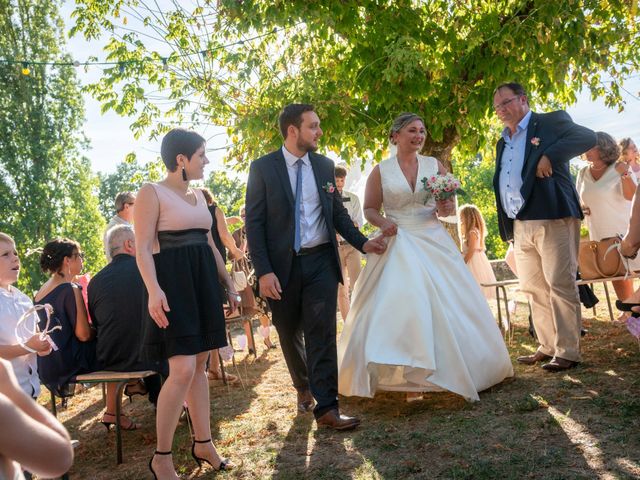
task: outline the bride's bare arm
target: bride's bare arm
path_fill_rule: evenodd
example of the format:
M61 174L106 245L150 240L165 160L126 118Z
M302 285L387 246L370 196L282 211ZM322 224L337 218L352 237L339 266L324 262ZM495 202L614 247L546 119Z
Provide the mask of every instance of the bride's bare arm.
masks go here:
M363 208L364 215L368 222L379 228L385 236L394 236L397 232L397 225L393 222L382 215L381 212L383 197L380 169L377 164L368 177L365 190L365 196Z

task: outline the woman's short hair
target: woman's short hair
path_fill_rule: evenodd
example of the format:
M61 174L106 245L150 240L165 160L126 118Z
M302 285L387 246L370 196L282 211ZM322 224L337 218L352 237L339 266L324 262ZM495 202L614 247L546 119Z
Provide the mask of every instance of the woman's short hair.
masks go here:
M305 112L314 111L314 106L310 104L290 104L285 106L279 116L279 126L283 139L287 139L288 127L292 125L300 129L302 122L302 116Z
M75 253L80 252L80 247L79 243L73 240L65 238L55 238L45 245L40 256L40 267L44 273L60 273L65 257L70 257Z
M177 156L181 154L186 156L189 160L199 148L205 144L205 139L196 132L180 128L176 128L171 130L163 137L161 145L161 157L168 171L173 172L177 169Z
M408 112L404 112L397 116L394 120L391 126L389 133L389 139L392 144L394 144L393 135L398 132L411 123L417 120L421 121L424 125L424 120L418 114Z
M596 147L598 150L601 161L608 165L615 163L620 157L620 148L613 137L605 132L596 132L596 139L597 137Z
M15 245L15 242L13 238L9 235L3 232L0 232L0 241L13 244Z

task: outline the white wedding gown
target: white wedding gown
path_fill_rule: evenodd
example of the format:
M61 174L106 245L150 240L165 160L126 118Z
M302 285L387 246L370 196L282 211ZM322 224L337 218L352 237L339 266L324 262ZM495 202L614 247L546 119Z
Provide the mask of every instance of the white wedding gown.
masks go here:
M498 383L514 373L507 350L486 300L452 239L436 218L434 199L426 202L427 195L422 186L421 178L437 174L438 167L436 158L419 156L418 180L413 193L394 156L380 163L384 214L398 225L397 235L388 238L387 251L382 255L368 255L367 263L354 287L351 307L338 345L339 393L346 396L372 397L377 390L425 392L430 391L451 391L470 400L479 400L478 392Z

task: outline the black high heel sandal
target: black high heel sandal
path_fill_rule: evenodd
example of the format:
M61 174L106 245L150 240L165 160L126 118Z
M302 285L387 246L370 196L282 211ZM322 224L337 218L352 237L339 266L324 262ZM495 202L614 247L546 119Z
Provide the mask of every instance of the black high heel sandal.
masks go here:
M153 475L155 480L159 480L152 466L152 462L155 455L168 455L172 454L172 451L163 452L159 451L156 450L150 460L148 465L150 470Z
M637 318L640 317L640 313L632 311L632 307L640 307L640 303L626 303L619 300L616 300L615 304L617 309L621 311L627 312L631 312L632 316Z
M192 456L197 463L199 468L201 468L204 461L217 471L227 471L233 469L234 465L227 459L220 458L220 463L217 468L207 459L199 457L195 454L195 447L196 443L207 443L211 442L211 438L206 440L194 440L192 446Z
M132 396L139 395L143 396L147 394L148 390L142 380L138 380L135 384L130 384L126 385L124 391L124 395L128 397L130 403L132 403Z
M119 428L123 431L128 431L137 430L140 426L134 422L131 418L128 418L129 422L126 426L121 423ZM104 420L104 416L110 416L117 420L115 414L107 412L105 412L103 416L103 420L99 422L104 425L108 432L113 424L115 427L115 422L109 422ZM125 415L121 414L121 418Z

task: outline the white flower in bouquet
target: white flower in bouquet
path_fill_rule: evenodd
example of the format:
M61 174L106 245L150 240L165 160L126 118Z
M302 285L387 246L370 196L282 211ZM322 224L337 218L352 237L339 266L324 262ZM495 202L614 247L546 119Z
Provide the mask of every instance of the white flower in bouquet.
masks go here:
M432 196L437 201L445 200L454 196L457 194L464 194L464 191L460 188L462 183L450 173L447 173L443 175L439 174L428 177L424 177L421 181L423 184L424 190L429 194L427 200Z

